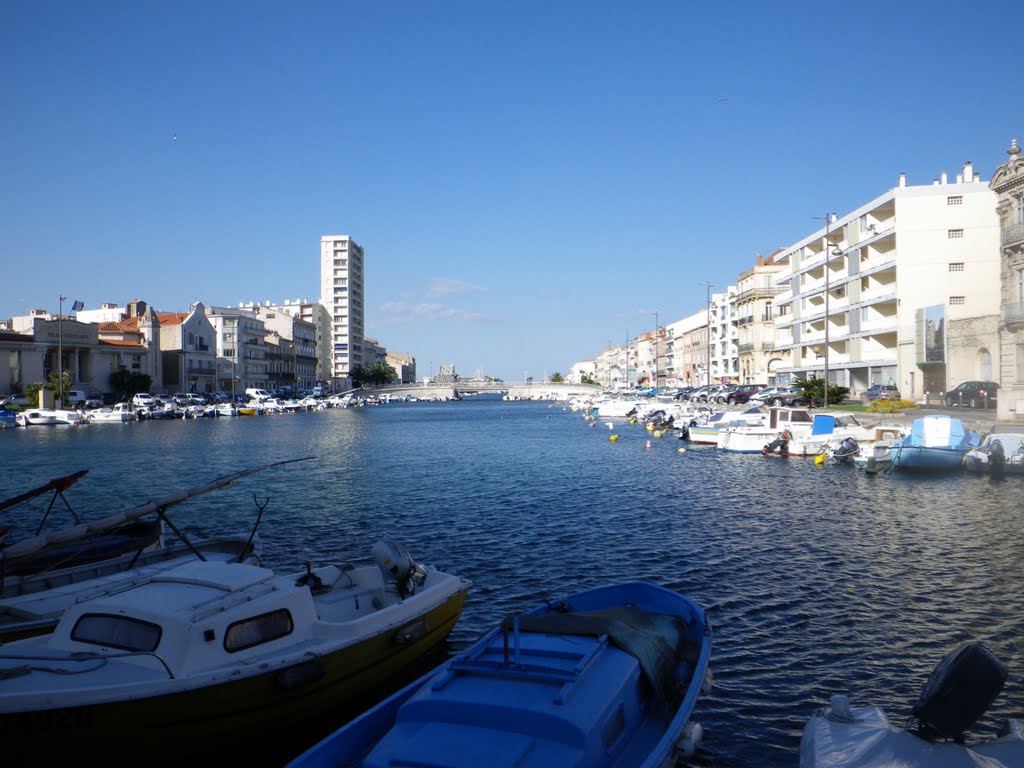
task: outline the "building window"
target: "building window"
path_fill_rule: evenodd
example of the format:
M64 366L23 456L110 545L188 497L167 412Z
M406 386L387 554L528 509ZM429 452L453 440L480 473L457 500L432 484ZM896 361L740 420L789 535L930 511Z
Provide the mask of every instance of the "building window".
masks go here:
M965 296L951 296L949 300L950 306L961 306L965 304Z
M960 194L956 196L947 196L947 205L950 206L958 205L962 205L963 201L963 198Z
M948 264L948 272L964 272L964 262L952 262Z
M1024 344L1018 344L1016 347L1016 379L1017 383L1024 383Z
M949 239L959 239L963 238L964 234L964 230L962 229L949 229L947 235Z
M1022 196L1017 198L1017 213L1018 223L1024 223L1024 196Z
M1017 287L1017 296L1018 302L1024 303L1024 269L1019 269L1016 271Z

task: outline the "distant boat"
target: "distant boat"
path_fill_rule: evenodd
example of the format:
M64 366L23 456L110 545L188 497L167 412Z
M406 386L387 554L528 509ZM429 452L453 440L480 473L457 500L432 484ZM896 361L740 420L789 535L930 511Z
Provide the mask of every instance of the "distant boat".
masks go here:
M368 711L293 761L290 768L421 766L547 768L551 766L650 767L674 764L678 756L691 754L703 730L690 719L698 697L710 684L711 628L701 607L676 592L643 582L629 582L588 590L511 617L467 650Z
M891 467L907 471L946 472L960 469L965 455L970 449L979 445L981 440L978 434L965 428L961 419L941 414L934 414L915 419L910 432L904 439L893 443L889 448Z

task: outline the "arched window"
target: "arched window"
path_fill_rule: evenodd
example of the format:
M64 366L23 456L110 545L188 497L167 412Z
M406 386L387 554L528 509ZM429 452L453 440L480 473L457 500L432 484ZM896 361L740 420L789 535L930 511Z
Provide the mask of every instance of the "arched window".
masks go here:
M980 380L989 381L993 380L992 363L991 355L987 349L982 348L979 352L980 366Z

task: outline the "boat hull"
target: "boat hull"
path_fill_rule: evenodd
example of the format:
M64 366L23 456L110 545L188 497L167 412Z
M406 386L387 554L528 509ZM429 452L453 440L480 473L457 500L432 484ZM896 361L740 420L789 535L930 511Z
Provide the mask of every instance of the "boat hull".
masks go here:
M322 766L435 765L525 765L641 766L648 768L673 765L682 742L691 743L701 729L689 721L698 697L709 680L711 628L700 606L675 592L641 581L588 590L509 619L466 651L384 701L294 760L289 768L318 768ZM622 610L623 606L648 614L652 622L682 619L690 673L676 707L653 698L643 705L622 691L645 689L635 677L621 689L618 685L624 658L632 655L620 649L621 635L616 634L615 649L604 650L608 635L597 638L600 629L577 630L556 621L552 629L544 628L547 618L590 621L606 611ZM605 706L629 723L620 725L621 740L598 746L587 737L602 729L593 726ZM571 748L558 733L563 720L571 724ZM556 706L551 721L545 713L552 695ZM411 709L407 719L402 717L405 704ZM409 760L410 752L420 754L419 760ZM578 653L581 661L572 667Z
M897 444L890 447L890 463L892 467L907 471L930 472L948 472L960 469L967 449L912 446Z
M214 755L232 754L262 740L269 746L283 729L306 726L323 713L356 708L401 671L439 645L454 628L465 602L468 584L436 606L400 628L386 631L321 656L310 653L295 656L282 663L260 664L245 677L245 672L226 672L222 682L175 693L82 706L0 714L0 729L6 752L41 763L108 757L113 744L120 751L145 750L146 765L180 765L183 753L176 747L161 749L154 746L176 744L207 760ZM425 628L410 640L406 630L412 622Z

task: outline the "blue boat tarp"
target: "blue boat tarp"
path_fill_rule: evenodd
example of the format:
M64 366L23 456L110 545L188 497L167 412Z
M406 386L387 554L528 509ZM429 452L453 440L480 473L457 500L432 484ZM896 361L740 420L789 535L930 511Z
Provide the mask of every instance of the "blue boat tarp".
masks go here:
M829 435L833 434L838 422L836 417L830 414L816 414L813 418L812 430L811 432L812 436L825 435Z
M979 435L966 429L961 419L941 414L935 414L918 418L914 420L910 434L904 439L903 446L911 447L967 449L980 443Z

